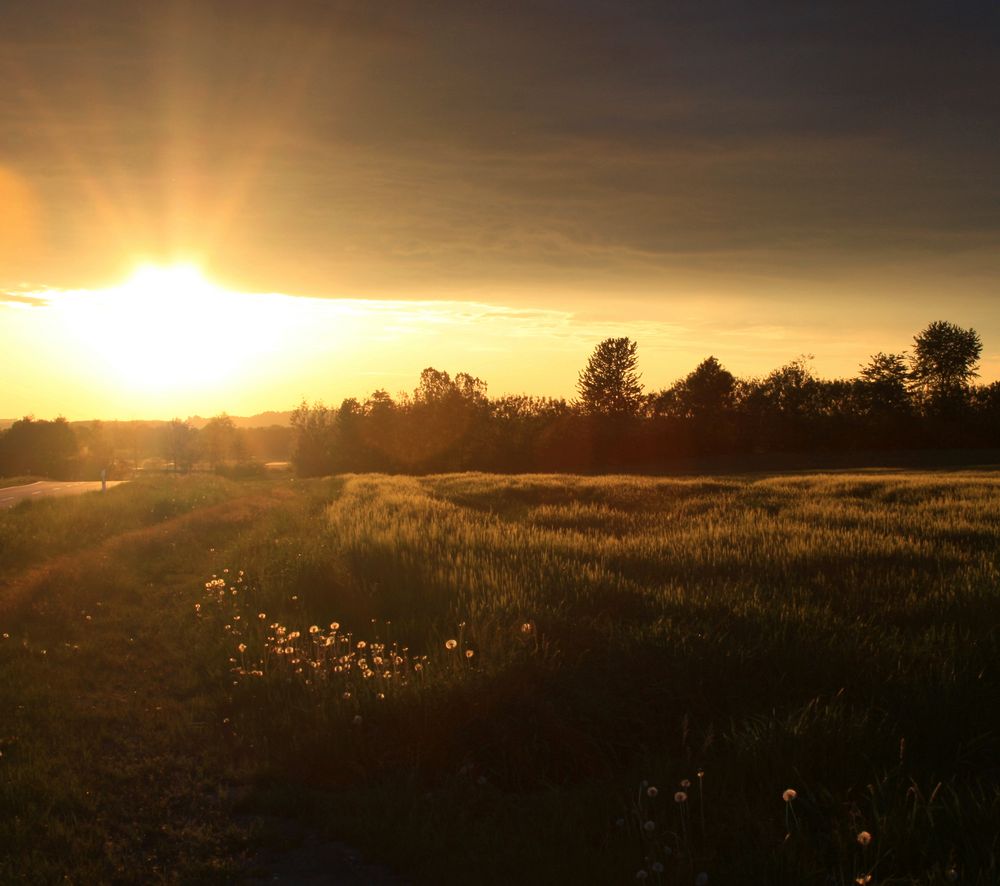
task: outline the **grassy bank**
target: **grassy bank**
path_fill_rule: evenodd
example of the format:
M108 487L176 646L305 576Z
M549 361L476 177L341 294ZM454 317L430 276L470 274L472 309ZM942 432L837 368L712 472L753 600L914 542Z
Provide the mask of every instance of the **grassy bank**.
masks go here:
M715 883L997 883L1000 800L998 688L1000 481L995 474L950 472L671 479L460 475L424 478L352 476L303 483L286 478L237 483L202 477L184 488L121 488L106 534L40 568L13 567L5 589L22 601L4 616L0 660L1 880L95 882L233 882L254 868L253 847L270 836L249 830L244 815L270 815L277 843L292 820L319 836L346 839L417 883L628 882L694 883L703 872ZM41 539L68 515L41 509L27 513ZM150 501L184 502L159 520L149 518Z
M118 487L104 495L54 499L3 515L5 566L0 593L0 883L122 883L233 882L242 866L247 829L233 824L230 793L243 777L219 710L226 667L191 643L191 592L217 564L222 551L266 511L279 506L286 495L283 487L168 478ZM49 543L62 555L45 556Z

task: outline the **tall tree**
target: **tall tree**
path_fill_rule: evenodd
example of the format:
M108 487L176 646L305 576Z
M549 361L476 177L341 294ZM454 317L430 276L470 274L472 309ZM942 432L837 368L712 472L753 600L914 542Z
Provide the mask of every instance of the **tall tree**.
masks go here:
M967 393L972 379L978 376L978 363L982 350L982 342L977 332L972 328L964 329L945 321L935 321L930 324L914 338L914 350L910 362L910 378L914 390L926 405L941 406L961 401Z
M198 432L185 421L175 417L164 427L162 442L163 450L167 457L172 463L175 472L180 470L189 471L195 459L195 453Z
M208 421L199 434L203 453L214 468L240 454L240 434L232 418L225 413L221 413Z
M337 418L337 412L319 403L311 407L303 400L291 415L291 425L295 433L295 440L292 458L293 465L300 476L321 476L332 472L334 461L331 449L334 441Z
M584 411L590 414L612 416L633 416L637 414L642 403L643 388L637 368L637 344L626 337L605 339L597 345L586 366L580 373L577 386Z

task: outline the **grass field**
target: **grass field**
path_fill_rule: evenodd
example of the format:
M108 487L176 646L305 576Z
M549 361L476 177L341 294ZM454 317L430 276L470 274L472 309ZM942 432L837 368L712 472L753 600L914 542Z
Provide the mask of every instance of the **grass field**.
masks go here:
M0 880L22 882L233 882L255 867L254 847L282 839L282 821L345 840L417 883L695 883L882 884L1000 882L1000 685L1000 477L991 472L896 472L673 479L458 475L425 478L352 476L305 482L283 477L241 482L165 478L116 488L100 501L54 499L0 523L0 629Z

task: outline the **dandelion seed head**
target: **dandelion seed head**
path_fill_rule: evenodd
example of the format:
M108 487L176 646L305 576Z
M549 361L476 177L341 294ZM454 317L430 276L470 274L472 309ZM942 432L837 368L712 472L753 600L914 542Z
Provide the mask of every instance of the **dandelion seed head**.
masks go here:
M449 650L453 650L458 646L457 640L453 639L448 639L445 644L445 648Z
M872 837L871 833L865 830L863 830L857 834L857 841L861 846L865 847L869 845L872 841Z
M648 797L652 798L656 797L658 793L658 789L654 786L650 786L646 789L646 793Z
M687 801L688 797L687 793L683 791L679 791L674 794L674 799L676 803L681 804Z
M475 654L473 650L469 649L468 648L465 652L465 656L468 660L469 659L473 658Z
M651 870L655 873L659 874L664 871L664 865L660 862L654 862L651 866Z
M681 780L679 784L683 789L687 790L691 784L690 780L685 778L685 779Z
M654 831L656 826L654 821L648 819L643 825L644 831L650 832Z
M786 803L790 803L797 798L797 791L791 788L787 788L782 794L782 798Z
M355 715L351 723L356 726L360 726L363 721L361 715Z

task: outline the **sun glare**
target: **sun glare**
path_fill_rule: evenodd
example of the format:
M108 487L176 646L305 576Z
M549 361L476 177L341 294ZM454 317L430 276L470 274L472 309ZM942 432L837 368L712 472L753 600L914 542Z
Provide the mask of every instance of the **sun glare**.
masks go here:
M106 366L117 385L151 393L193 388L217 384L238 373L250 359L274 348L281 325L281 303L225 290L208 280L195 265L162 266L140 266L126 282L117 287L76 296L63 302L65 319L76 339L85 341L93 355Z

